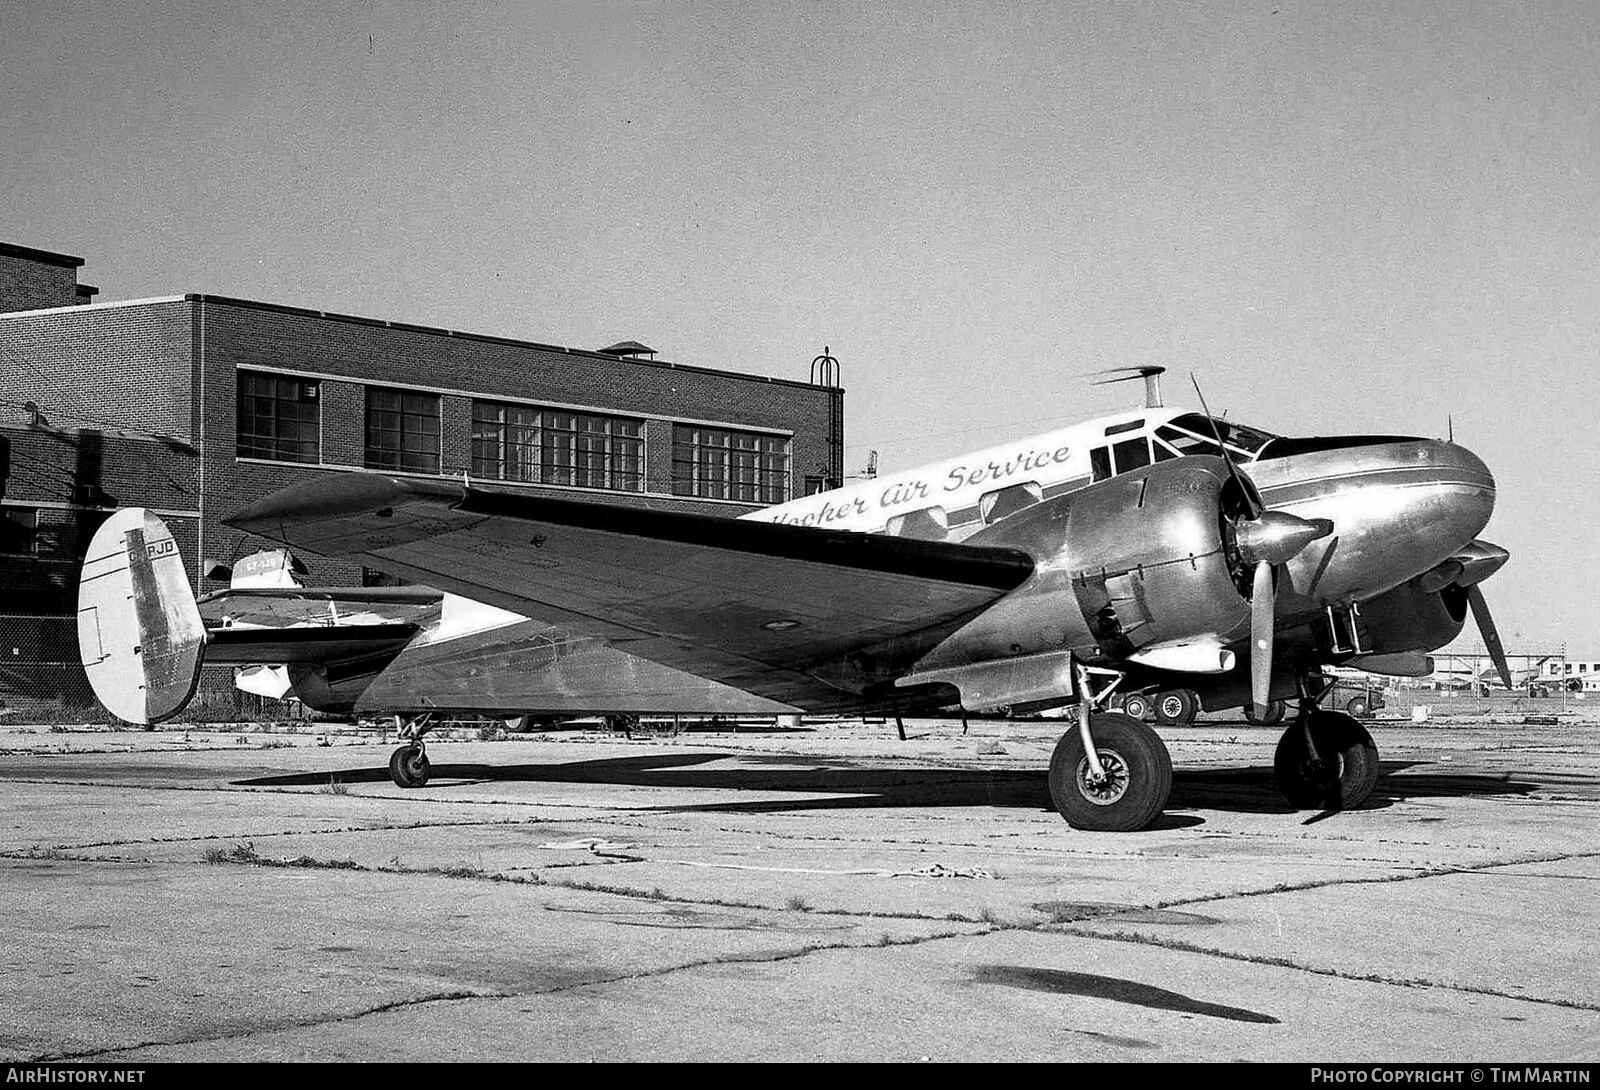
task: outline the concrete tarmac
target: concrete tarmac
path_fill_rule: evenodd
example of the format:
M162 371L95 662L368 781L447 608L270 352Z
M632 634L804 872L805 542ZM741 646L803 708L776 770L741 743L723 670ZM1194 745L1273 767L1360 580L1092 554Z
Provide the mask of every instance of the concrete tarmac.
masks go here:
M576 730L490 741L429 741L434 780L417 791L392 786L377 737L227 729L135 733L0 726L0 1060L980 1060L1595 1061L1599 1056L1600 724L1567 716L1552 725L1470 720L1375 725L1385 770L1366 808L1322 815L1287 808L1270 773L1278 730L1219 720L1164 732L1177 770L1169 811L1153 830L1119 835L1074 832L1051 810L1043 774L1061 722L910 723L903 743L891 724L828 723L797 730L620 737Z

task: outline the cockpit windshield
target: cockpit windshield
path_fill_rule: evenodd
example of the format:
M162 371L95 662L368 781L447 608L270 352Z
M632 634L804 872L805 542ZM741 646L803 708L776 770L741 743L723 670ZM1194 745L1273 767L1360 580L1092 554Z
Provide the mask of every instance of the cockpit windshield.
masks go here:
M1211 418L1199 413L1188 413L1173 419L1155 431L1156 438L1180 455L1219 454L1216 438L1219 434L1230 452L1244 456L1245 460L1252 460L1268 442L1279 437L1271 433L1218 418Z

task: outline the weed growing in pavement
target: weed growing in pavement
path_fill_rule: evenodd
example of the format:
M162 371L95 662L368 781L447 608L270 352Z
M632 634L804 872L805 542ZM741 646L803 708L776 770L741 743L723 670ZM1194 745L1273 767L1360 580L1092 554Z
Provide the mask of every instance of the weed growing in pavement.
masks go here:
M209 864L235 863L253 863L261 861L261 857L256 853L253 843L246 841L227 848L213 847L206 849L202 859Z
M810 912L812 907L803 897L796 895L789 896L785 903L786 908L792 911L803 912Z
M349 785L340 780L337 776L330 775L328 783L319 789L320 793L334 795L347 795L349 792Z

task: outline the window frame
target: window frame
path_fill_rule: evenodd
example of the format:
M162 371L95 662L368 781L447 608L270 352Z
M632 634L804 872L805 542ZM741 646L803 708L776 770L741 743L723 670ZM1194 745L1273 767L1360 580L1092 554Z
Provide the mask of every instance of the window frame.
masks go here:
M638 417L597 413L474 397L471 408L471 475L479 479L636 493L643 492L646 475L646 420Z
M236 424L235 449L237 457L298 464L321 464L322 413L321 380L239 368L236 372ZM312 406L309 418L285 415L284 406L307 405ZM286 431L304 429L308 424L311 432L309 440L301 434L293 438L286 436ZM270 390L247 390L249 384L269 384ZM285 388L297 388L301 396L285 396ZM259 410L263 404L272 407L264 416Z
M679 422L672 423L671 490L674 495L769 506L787 502L792 493L792 436L775 433Z
M365 387L364 440L363 464L364 468L438 476L442 463L442 396L436 393L400 388L369 385ZM388 435L396 436L398 445L393 448L375 444L375 435L379 440ZM398 399L393 407L377 405L376 400L387 397ZM382 417L393 417L393 425L384 424ZM431 408L426 410L416 406L431 401ZM431 429L421 425L431 421ZM431 451L425 441L431 438Z

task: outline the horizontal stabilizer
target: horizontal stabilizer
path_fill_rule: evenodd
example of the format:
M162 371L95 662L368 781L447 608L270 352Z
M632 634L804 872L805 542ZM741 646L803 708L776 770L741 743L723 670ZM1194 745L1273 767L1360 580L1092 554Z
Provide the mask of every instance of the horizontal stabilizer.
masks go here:
M207 637L176 542L162 520L140 507L116 511L96 532L86 554L80 580L77 619L81 661L96 696L108 711L128 722L145 725L161 722L182 710L194 695Z
M324 664L373 656L392 656L409 643L419 630L413 624L395 623L391 624L352 624L267 628L224 628L211 630L205 652L206 661L217 664L302 663Z

